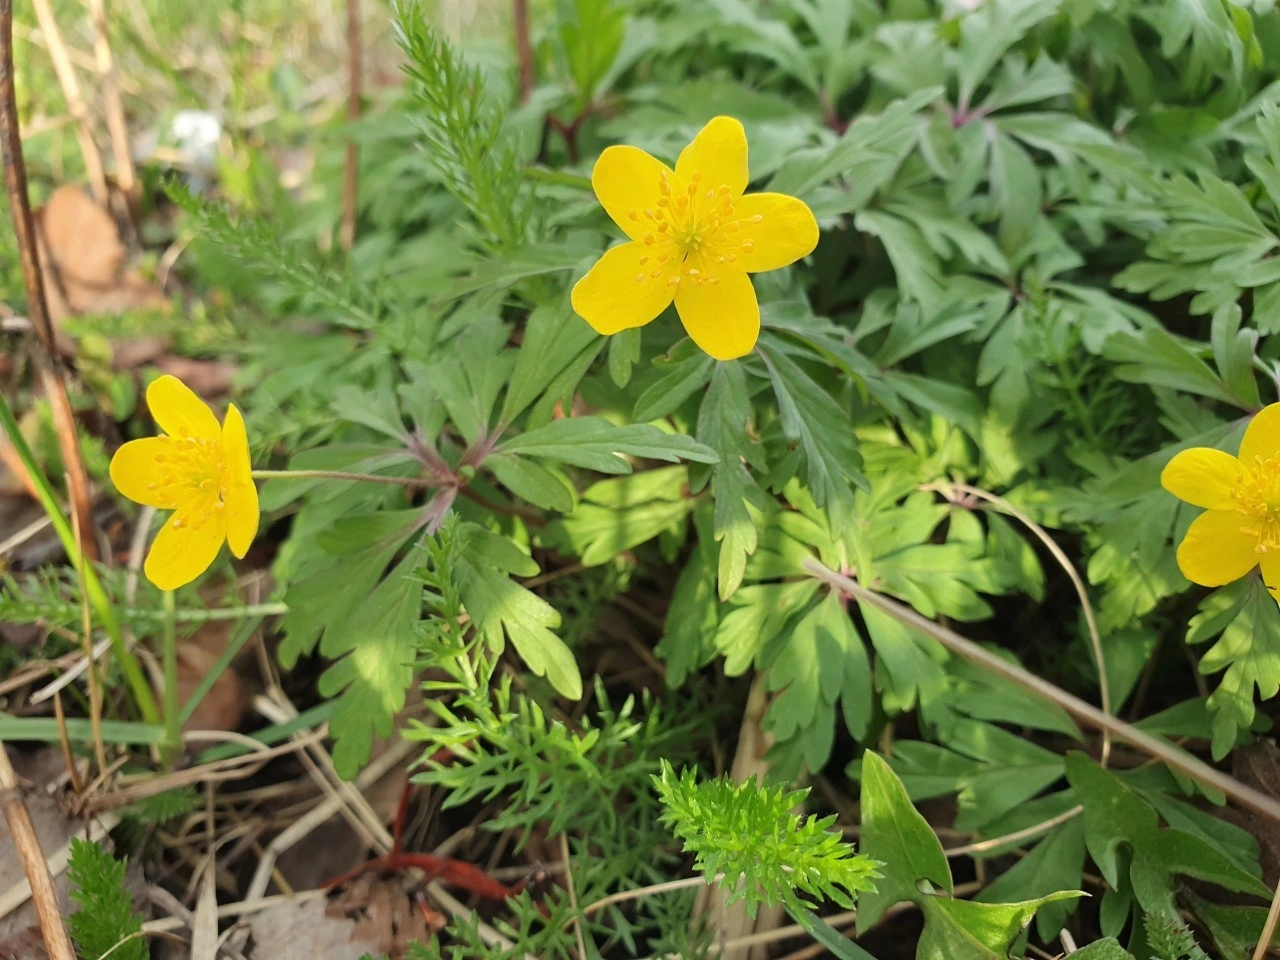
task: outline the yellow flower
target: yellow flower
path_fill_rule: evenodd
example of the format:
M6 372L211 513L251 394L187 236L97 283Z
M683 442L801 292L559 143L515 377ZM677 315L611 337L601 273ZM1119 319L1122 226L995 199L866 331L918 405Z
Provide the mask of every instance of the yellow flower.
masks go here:
M1164 469L1160 480L1164 488L1186 502L1206 509L1191 525L1176 554L1179 567L1186 578L1203 586L1220 586L1239 579L1260 564L1263 582L1280 601L1280 402L1266 407L1250 421L1241 443L1238 458L1212 448L1193 448L1178 453Z
M602 153L593 170L592 186L601 204L630 241L609 249L572 290L572 307L598 332L607 336L651 322L673 301L687 333L700 348L717 360L731 360L752 351L761 328L758 303L748 274L781 268L811 253L818 241L818 225L808 206L798 199L772 192L743 195L748 183L747 143L741 122L724 116L712 119L680 154L674 171L639 148L613 145Z
M224 424L220 426L212 410L176 377L165 375L149 384L146 402L155 420L166 435L127 442L115 453L110 465L110 477L120 492L137 503L175 511L156 537L145 560L144 573L159 588L171 591L194 580L211 565L225 539L235 556L243 558L257 531L259 519L258 496L251 474L251 464L244 419L234 404L229 406Z

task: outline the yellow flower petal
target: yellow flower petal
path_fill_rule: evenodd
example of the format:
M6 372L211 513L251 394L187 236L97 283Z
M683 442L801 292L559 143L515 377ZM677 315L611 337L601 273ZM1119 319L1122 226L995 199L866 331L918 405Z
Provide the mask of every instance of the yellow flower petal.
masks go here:
M1242 472L1241 462L1236 458L1216 449L1199 447L1181 451L1171 459L1162 472L1161 483L1164 489L1185 502L1211 510L1231 509L1235 505L1231 492Z
M1252 464L1258 456L1264 460L1280 458L1280 403L1274 403L1267 406L1254 416L1247 427L1240 448L1239 459L1246 464Z
M633 240L642 240L645 234L654 232L654 224L645 217L645 210L656 211L661 194L659 187L664 175L671 180L674 189L674 174L670 168L647 153L633 146L617 145L606 148L599 157L592 172L592 187L598 199L613 221Z
M175 437L191 437L215 439L221 438L221 429L217 419L207 404L176 377L164 374L150 384L146 394L148 407L156 422L166 434Z
M675 300L677 309L686 332L701 349L716 360L726 361L746 355L754 348L759 335L760 319L758 303L752 283L745 273L735 270L716 274L717 283L705 282L697 284L687 277L682 279Z
M1192 582L1209 587L1220 586L1236 580L1248 573L1259 562L1261 555L1256 550L1257 538L1240 532L1244 517L1233 510L1209 510L1196 519L1191 525L1177 552L1178 565L1184 576Z
M668 283L679 269L681 258L672 247L648 246L639 242L629 242L610 248L572 290L571 299L574 310L599 333L609 335L646 324L656 318L672 301L676 288ZM658 257L666 255L666 263L658 263Z
M245 555L257 531L259 523L259 507L257 490L251 475L251 461L244 419L237 407L230 404L223 425L223 455L226 472L225 503L228 545L235 556L241 558Z
M740 230L733 235L739 266L748 272L762 272L785 267L815 250L819 236L818 224L810 208L802 201L786 195L773 193L756 193L744 196L734 203L734 216L739 218Z
M121 446L112 458L109 468L109 475L116 488L126 497L138 503L162 509L172 509L178 506L178 501L173 495L173 486L159 484L160 465L155 457L165 454L174 443L168 437L153 437L130 441Z
M1280 552L1270 551L1262 555L1260 565L1263 582L1275 600L1280 601Z
M158 533L145 560L144 571L149 580L162 590L174 590L193 581L211 565L225 539L226 529L224 510L211 508L204 516L194 517L186 512L173 515Z
M749 182L748 165L748 151L744 128L739 121L731 117L719 116L709 122L679 156L675 171L680 181L685 184L693 184L694 174L702 174L696 185L697 191L716 190L723 185L728 187L733 197L740 197Z

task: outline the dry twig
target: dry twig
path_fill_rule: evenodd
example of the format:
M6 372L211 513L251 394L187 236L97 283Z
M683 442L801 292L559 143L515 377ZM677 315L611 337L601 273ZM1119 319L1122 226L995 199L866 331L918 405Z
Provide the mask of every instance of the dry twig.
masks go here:
M968 660L1032 693L1057 705L1078 721L1100 731L1105 730L1143 752L1200 783L1233 799L1242 806L1269 819L1280 821L1280 802L1201 761L1196 757L1097 708L1038 676L1001 658L953 631L924 617L906 605L868 589L849 577L828 568L812 556L803 562L804 571L860 602L875 606L901 623L937 641L949 651Z
M33 823L21 795L16 775L3 745L0 741L0 804L18 855L23 865L38 915L42 935L50 960L77 960L68 935L62 920L49 866L40 847ZM0 0L0 16L7 11L10 0Z
M98 558L88 483L66 388L61 360L48 310L27 186L27 180L22 148L13 71L12 0L3 0L0 4L0 153L3 157L4 175L26 291L28 318L46 354L39 363L42 385L48 397L57 431L73 509L79 520L86 557L92 561Z

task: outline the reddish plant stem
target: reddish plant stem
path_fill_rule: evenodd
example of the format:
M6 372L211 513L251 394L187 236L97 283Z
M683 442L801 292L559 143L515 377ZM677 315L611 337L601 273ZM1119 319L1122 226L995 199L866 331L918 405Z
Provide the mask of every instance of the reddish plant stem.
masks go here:
M513 16L517 56L519 67L519 98L521 103L527 103L531 95L535 81L535 67L530 32L528 0L513 0Z
M578 133L588 114L584 111L567 124L549 112L547 119L548 126L559 134L565 143L567 158L570 164L576 164L579 159L579 149L577 141Z
M493 878L482 869L464 861L427 853L401 853L388 854L369 860L326 884L326 888L333 889L369 872L386 873L410 869L421 869L427 876L427 880L437 879L446 884L464 889L472 893L489 899L502 900L519 893L523 885L508 886Z
M393 844L390 851L390 855L397 855L403 852L403 845L409 804L414 788L413 783L407 781L402 790L392 831Z
M360 118L362 110L362 57L359 0L347 0L348 58L348 93L347 116L348 122L353 124ZM356 238L358 194L358 163L359 151L353 135L346 148L344 177L343 206L340 241L345 250L351 250Z

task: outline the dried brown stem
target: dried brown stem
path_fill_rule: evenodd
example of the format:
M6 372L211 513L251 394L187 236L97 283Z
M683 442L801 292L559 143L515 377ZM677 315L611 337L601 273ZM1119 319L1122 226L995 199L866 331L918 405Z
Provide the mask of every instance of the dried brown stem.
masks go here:
M127 124L108 35L105 0L86 0L93 23L94 33L94 50L97 71L102 88L108 131L116 166L116 182L125 199L131 220L136 224L138 192L136 175L131 152Z
M1276 887L1259 941L1250 960L1264 960L1274 939L1277 926L1280 921L1280 886Z
M352 125L360 118L362 107L362 57L359 0L346 0L348 40L348 92L347 119ZM346 148L340 242L344 249L351 250L356 238L358 195L358 163L359 151L353 135Z
M1109 714L1113 712L1110 700L1110 684L1099 630L1093 608L1082 578L1066 554L1041 526L1004 498L980 488L961 483L926 484L921 489L942 491L954 490L988 502L1000 511L1024 524L1042 543L1067 574L1080 601L1099 677L1100 705L1103 711ZM1102 767L1108 766L1111 750L1111 738L1109 732L1104 729L1100 759Z
M13 66L12 0L0 0L0 153L27 297L28 318L47 355L40 365L41 381L50 402L64 463L73 510L79 518L87 558L97 560L97 553L87 475L84 469L53 327L49 315L27 187L27 181L20 134ZM38 8L45 0L37 0Z
M61 916L57 897L49 870L29 813L22 799L17 777L9 760L4 744L0 741L0 803L14 846L28 879L44 942L50 960L77 960ZM11 21L11 0L0 0L0 19L7 21L2 28L8 31L7 22Z
M76 122L78 140L91 190L96 201L105 206L109 199L102 157L93 136L92 122L88 108L82 96L68 49L63 39L49 0L33 0L33 5L55 73L69 112ZM16 119L13 127L17 131Z
M1280 821L1280 801L1259 791L1212 767L1190 754L1107 713L1020 667L1013 664L953 631L924 617L906 605L868 589L849 577L828 568L813 557L803 563L804 571L861 603L877 607L899 622L937 641L947 650L1060 707L1078 721L1130 744L1139 750L1207 787L1231 798L1243 807L1268 818Z
M94 523L89 481L83 462L75 420L70 404L60 362L55 354L50 356L47 363L41 364L41 378L51 409L66 478L71 508L79 529L79 546L84 558L92 562L100 559Z

